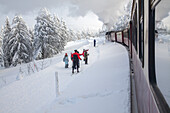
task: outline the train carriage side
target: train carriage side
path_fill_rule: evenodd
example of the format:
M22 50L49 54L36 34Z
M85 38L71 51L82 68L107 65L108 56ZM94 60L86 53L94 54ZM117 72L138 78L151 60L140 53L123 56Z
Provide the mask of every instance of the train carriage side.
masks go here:
M134 69L136 88L137 97L138 109L140 113L169 113L170 111L169 107L166 102L159 89L157 86L156 80L155 67L155 44L154 46L155 40L155 9L156 5L161 1L155 0L134 0L131 19L132 19L132 44L133 42L132 51L133 51L132 56L134 67Z
M135 84L135 87L137 99L138 112L141 113L170 113L170 110L168 105L158 87L156 82L155 67L155 52L154 48L155 34L155 9L156 5L161 1L159 0L133 0L131 15L131 20L129 23L129 28L121 31L112 31L110 37L112 40L127 46L129 47L130 55L133 62L133 68Z

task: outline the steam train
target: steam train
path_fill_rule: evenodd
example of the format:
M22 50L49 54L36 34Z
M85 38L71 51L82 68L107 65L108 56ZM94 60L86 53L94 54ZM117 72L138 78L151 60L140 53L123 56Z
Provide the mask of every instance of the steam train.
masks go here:
M129 27L125 29L117 31L107 31L105 35L107 40L116 42L126 46L128 49L130 54L130 58L133 63L132 67L133 67L134 78L135 84L136 96L138 112L141 113L170 113L170 109L164 97L157 84L156 78L155 57L155 9L160 2L162 0L133 0L132 8L131 13L131 20L129 23Z

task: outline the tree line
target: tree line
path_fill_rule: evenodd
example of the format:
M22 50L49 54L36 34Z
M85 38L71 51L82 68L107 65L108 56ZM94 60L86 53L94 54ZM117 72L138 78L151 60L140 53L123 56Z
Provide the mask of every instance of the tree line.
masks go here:
M0 48L0 62L2 66L6 67L15 66L22 63L27 63L35 59L43 59L52 57L57 54L63 51L65 46L67 42L72 41L78 40L79 39L86 38L86 33L82 32L83 33L76 33L72 30L68 29L64 21L59 19L56 15L51 15L49 11L45 8L40 10L37 17L36 18L36 23L33 29L28 28L28 27L21 16L17 15L13 18L12 23L11 25L7 16L5 23L1 30L0 36L1 42L0 40L0 45L2 45Z

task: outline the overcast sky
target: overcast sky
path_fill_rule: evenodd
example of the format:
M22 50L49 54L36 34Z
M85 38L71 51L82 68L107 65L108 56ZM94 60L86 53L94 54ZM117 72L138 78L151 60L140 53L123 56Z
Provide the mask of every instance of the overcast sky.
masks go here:
M52 14L55 13L58 17L63 19L65 21L69 28L75 29L78 30L88 29L94 31L92 30L97 30L102 27L103 23L113 25L117 20L118 22L117 18L125 13L124 10L125 5L130 1L133 1L131 0L0 0L0 26L4 25L4 22L7 15L10 19L11 22L13 20L11 20L15 15L16 14L21 14L28 25L29 27L33 27L35 23L35 19L40 9L46 7ZM168 24L169 20L164 18L168 18L169 14L168 13L170 9L170 0L162 0L161 3L160 7L164 7L163 8L159 8L159 12L158 12L160 20L164 19Z
M1 27L4 23L6 16L8 16L12 22L12 18L16 15L14 14L21 14L28 25L29 27L33 27L35 23L35 18L37 15L39 10L42 8L46 7L51 13L55 13L58 17L63 19L66 23L67 25L73 29L82 29L97 30L102 27L103 23L108 23L112 24L117 21L117 17L124 14L124 6L130 1L128 0L9 0L0 0L0 23Z

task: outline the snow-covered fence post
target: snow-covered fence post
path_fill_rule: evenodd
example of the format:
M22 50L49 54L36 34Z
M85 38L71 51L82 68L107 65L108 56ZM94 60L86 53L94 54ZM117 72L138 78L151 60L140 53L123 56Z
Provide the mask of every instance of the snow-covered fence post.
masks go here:
M30 63L30 67L33 73L34 73L34 70L31 64Z
M24 79L23 78L23 73L24 73L21 68L20 66L19 71L19 75L15 78L18 80Z
M28 65L27 63L27 67L28 75L30 75L30 71L31 67L30 62Z
M58 72L55 72L56 82L56 94L57 96L60 95L59 90L59 81L58 76Z
M43 61L40 63L42 63L41 66L41 70L45 69L44 68L44 58Z
M34 67L37 71L38 73L38 68L34 60Z

